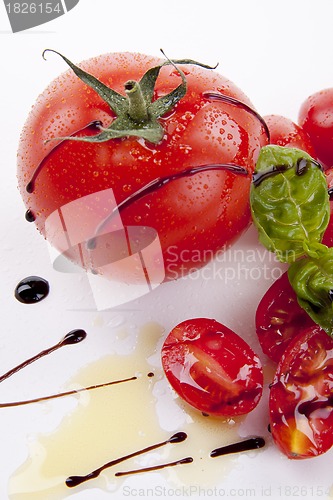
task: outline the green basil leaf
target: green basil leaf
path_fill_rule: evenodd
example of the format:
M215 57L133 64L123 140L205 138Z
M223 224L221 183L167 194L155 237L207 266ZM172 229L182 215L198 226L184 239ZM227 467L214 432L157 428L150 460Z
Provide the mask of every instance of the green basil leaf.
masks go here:
M314 321L322 327L329 335L333 336L333 248L329 248L321 244L322 249L317 248L318 259L308 256L297 261L290 265L288 272L289 281L297 295L298 302Z
M250 199L253 220L258 229L260 242L269 250L276 253L278 259L283 262L292 262L308 253L308 247L316 243L320 243L324 232L328 224L330 211L326 178L319 164L303 151L297 149L271 145L262 147L257 163L251 188Z

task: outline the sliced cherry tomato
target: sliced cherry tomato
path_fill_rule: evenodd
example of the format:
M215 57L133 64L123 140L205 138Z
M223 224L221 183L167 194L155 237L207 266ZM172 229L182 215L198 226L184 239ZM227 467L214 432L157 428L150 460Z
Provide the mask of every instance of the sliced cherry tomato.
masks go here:
M276 280L267 291L261 300L257 308L255 321L257 335L263 351L273 361L278 362L292 338L305 329L315 324L306 312L298 304L296 295L290 284L286 271L281 277Z
M172 387L185 401L202 412L214 415L234 416L247 413L254 409L261 397L263 384L263 376L262 369L259 359L246 342L240 337L224 325L212 319L197 318L184 321L178 325L170 332L165 341L162 350L162 362L165 373Z
M270 140L271 144L301 149L305 151L313 157L315 156L314 148L309 137L302 128L286 117L279 115L266 115L264 119L268 127L270 134Z
M106 265L114 261L111 251L117 244L118 219L107 219L117 202L124 227L153 228L160 244L160 251L154 247L147 270L164 267L166 280L176 279L206 264L210 257L234 240L250 224L249 195L251 177L260 148L268 141L262 122L248 108L252 105L245 95L229 80L214 71L191 64L180 64L186 79L185 95L176 103L176 94L180 96L179 86L185 86L180 73L171 64L161 67L158 78L154 81L154 69L164 63L160 59L139 54L116 53L101 55L80 64L80 68L97 78L104 86L112 88L118 96L113 107L70 70L55 79L39 97L24 126L18 152L18 175L20 191L29 212L28 216L54 246L84 268L112 278L116 277L117 269ZM112 126L123 136L97 142L95 137L92 142L77 141L78 136L106 135ZM126 258L134 246L140 252L144 246L135 235L130 242L122 241L123 261L134 262ZM87 246L81 236L82 230L92 238L101 226L104 230L96 245ZM62 233L51 214L59 212L63 223L65 205L68 222ZM162 135L155 143L145 137L154 126ZM137 85L142 85L142 91L136 93L141 105L134 105L130 99ZM64 135L74 140L47 141ZM102 95L108 95L109 91L102 87ZM138 257L136 266L141 270L141 262ZM231 168L224 167L220 164L232 164ZM243 173L233 167L242 166ZM125 126L130 117L132 126ZM65 246L73 242L73 249ZM127 278L126 269L121 272ZM170 110L172 102L177 104ZM119 122L120 111L123 122Z
M271 387L270 396L270 426L273 438L278 447L291 459L303 459L323 454L330 449L333 444L333 341L318 325L300 333L291 342L287 348L278 366L274 381Z
M325 167L333 167L333 88L328 88L315 93L307 98L300 108L298 119L298 123L308 135L310 138L315 150L317 158Z

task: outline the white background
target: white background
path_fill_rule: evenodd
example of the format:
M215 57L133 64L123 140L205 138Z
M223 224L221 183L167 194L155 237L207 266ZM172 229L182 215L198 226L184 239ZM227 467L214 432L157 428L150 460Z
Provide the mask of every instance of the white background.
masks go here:
M0 5L1 92L0 105L1 153L0 211L1 217L0 315L0 372L3 373L27 357L56 342L70 329L81 327L92 333L84 344L76 347L69 365L59 352L58 365L53 365L51 359L4 383L0 389L0 400L4 401L57 392L70 376L82 366L104 354L107 349L112 320L119 313L79 310L83 292L81 277L58 273L53 270L45 242L33 227L24 220L24 208L16 187L16 151L21 128L36 97L53 78L66 69L60 58L49 56L47 63L40 57L45 48L56 49L76 62L104 52L135 51L159 56L160 46L172 58L191 58L211 64L219 63L218 71L230 78L246 93L262 115L276 113L296 120L299 107L304 99L313 92L333 85L333 4L331 0L256 0L207 0L200 2L185 0L149 1L80 0L79 4L67 14L49 23L21 33L11 34L4 5ZM216 279L211 282L187 279L161 287L135 303L136 312L122 311L123 319L133 331L147 318L159 322L167 329L189 316L213 316L244 336L254 347L253 318L256 304L272 280L226 282ZM332 486L332 452L316 460L290 463L275 450L268 450L244 469L242 479L231 474L226 483L229 487L240 482L245 485L254 478L266 485L307 485L300 497L314 498L312 487L325 489ZM17 409L9 412L0 410L0 499L7 500L7 479L25 459L27 439L39 431L51 429L58 423L57 416L41 415L39 411ZM52 283L52 295L37 307L24 307L13 298L13 289L20 279L32 273L46 277ZM116 498L119 493L113 494L91 490L72 496L79 499ZM255 244L255 234L250 232L238 245Z

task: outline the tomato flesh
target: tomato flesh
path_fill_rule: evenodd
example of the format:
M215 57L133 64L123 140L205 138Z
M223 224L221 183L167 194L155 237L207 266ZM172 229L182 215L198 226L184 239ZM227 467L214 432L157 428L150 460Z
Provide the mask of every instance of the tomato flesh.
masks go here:
M274 381L271 387L270 396L270 425L273 438L276 444L287 457L293 459L302 459L321 455L330 449L333 444L333 383L333 339L326 334L320 327L316 326L300 333L292 341L287 348L278 366Z
M296 295L290 284L287 271L271 285L261 300L257 308L255 321L256 323L256 332L263 351L267 356L275 362L279 362L281 357L292 338L305 329L315 324L307 313L298 304Z
M186 402L200 411L213 415L233 416L247 413L254 409L261 397L263 384L263 377L261 365L259 359L244 340L225 326L213 319L197 318L184 321L178 325L169 333L162 347L162 362L165 373L172 387Z

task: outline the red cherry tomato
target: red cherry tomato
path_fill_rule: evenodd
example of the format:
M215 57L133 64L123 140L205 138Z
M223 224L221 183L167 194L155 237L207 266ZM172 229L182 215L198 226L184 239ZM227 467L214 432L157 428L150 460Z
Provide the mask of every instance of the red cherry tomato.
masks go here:
M257 308L255 321L257 335L263 351L273 361L278 362L292 338L305 329L315 324L308 314L298 304L296 295L290 284L286 271L270 287L261 300Z
M333 388L332 384L333 376L333 339L326 334L320 327L316 326L302 332L294 338L287 348L278 366L275 378L270 390L270 427L274 441L287 457L293 459L303 459L323 454L333 446Z
M315 152L309 137L302 128L286 117L278 115L266 115L264 119L268 127L270 134L270 140L271 144L288 147L297 148L305 151L313 157L315 156Z
M247 413L254 409L261 397L263 384L263 374L259 359L245 341L225 326L212 319L197 318L184 321L178 325L170 332L165 341L162 350L162 362L165 373L172 387L185 401L200 411L213 415L235 416Z
M47 237L53 245L63 251L62 243L64 239L48 216L65 206L71 225L70 240L78 243L78 231L86 224L88 233L93 234L99 222L110 213L112 206L111 194L101 206L100 194L111 188L118 205L154 180L177 175L186 170L203 165L232 163L246 168L249 175L241 175L229 170L208 170L173 180L130 202L121 211L122 224L126 227L154 228L158 236L163 256L166 280L175 279L206 264L212 255L234 240L250 224L249 195L251 177L259 150L267 141L263 126L257 118L243 107L221 101L210 95L222 93L251 105L246 96L231 82L214 71L191 65L182 65L187 81L187 93L168 114L159 119L165 131L163 139L157 145L131 136L99 143L64 141L55 148L55 142L44 142L53 137L76 135L93 135L98 132L86 127L90 122L101 121L106 128L114 121L114 114L103 100L69 70L54 80L39 97L28 118L23 130L18 153L18 171L19 187L30 217L35 219L38 229L45 235L45 222L49 221ZM130 80L138 81L148 69L161 63L160 59L132 53L105 54L84 62L79 66L124 96L124 83ZM155 85L154 100L174 90L182 82L178 73L173 66L164 66ZM86 244L67 252L72 259L89 270L92 251L86 252ZM104 235L97 261L107 263L111 261L109 251L118 243ZM42 164L32 192L28 193L26 188L37 167ZM95 194L84 216L79 216L86 196ZM109 271L100 266L96 271L107 276ZM81 209L71 202L82 200ZM111 221L106 228L115 231ZM151 259L158 261L159 256L157 252Z
M302 105L299 112L298 123L309 136L314 147L318 159L325 167L329 167L333 166L333 88L329 88L318 92L308 97Z

